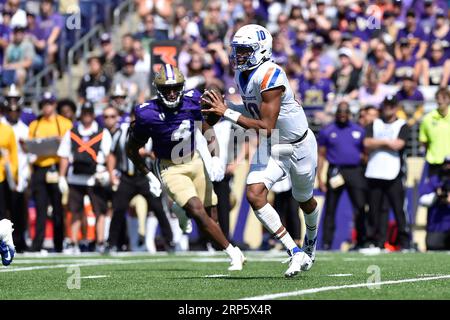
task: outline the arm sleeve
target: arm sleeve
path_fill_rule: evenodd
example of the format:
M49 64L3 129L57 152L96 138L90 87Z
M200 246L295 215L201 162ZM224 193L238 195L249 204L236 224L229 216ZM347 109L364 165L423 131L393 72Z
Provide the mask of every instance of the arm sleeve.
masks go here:
M408 125L406 124L404 124L400 130L398 137L398 139L400 139L406 142L407 142L410 135L410 130Z
M111 151L112 142L112 138L111 135L107 129L104 129L103 131L102 140L101 142L100 149L106 159L107 155L108 156Z
M71 144L70 131L67 131L64 135L57 151L57 155L60 157L69 158L71 154Z
M371 124L369 125L365 128L365 138L373 138L373 124Z

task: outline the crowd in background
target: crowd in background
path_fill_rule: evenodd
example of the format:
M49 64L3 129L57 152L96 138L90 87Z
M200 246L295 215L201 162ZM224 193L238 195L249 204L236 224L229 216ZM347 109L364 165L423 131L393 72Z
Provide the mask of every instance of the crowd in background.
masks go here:
M72 99L49 94L39 97L40 115L48 105L49 113L58 112L64 128L60 128L58 122L49 121L48 125L58 124L55 134L63 140L64 134L92 112L99 127L111 132L129 122L131 106L143 102L150 97L151 54L149 45L155 40L177 40L181 45L177 64L186 77L185 89L215 87L221 89L229 101L241 103L228 57L229 41L235 31L245 24L256 23L267 27L274 37L272 59L286 70L292 86L308 117L309 121L318 137L331 125L335 124L339 105L346 105L348 117L361 127L368 127L379 115L387 101L396 101L396 117L405 121L411 130L419 131L420 123L448 123L448 113L436 113L436 90L450 85L450 28L447 2L439 0L382 0L368 1L324 0L312 1L291 0L281 1L261 0L227 1L213 0L207 1L135 0L140 23L137 32L120 35L105 32L98 40L98 51L83 59L89 68L78 84L77 97ZM23 103L21 90L28 77L57 59L58 38L65 27L60 13L69 3L76 5L78 1L41 0L37 7L27 8L26 3L16 0L0 0L0 87L5 87L3 120L14 127L18 141L39 137L35 112ZM37 179L38 166L58 170L61 156L55 155L42 164L34 156L27 156L25 163L26 146L19 142L19 173L24 179L18 179L20 188L13 192L12 203L22 203L33 183L45 185L48 194L37 195L35 187L30 198L36 203L36 197L44 199L39 210L36 205L38 238L33 241L32 249L38 251L42 248L47 213L52 215L55 229L55 249L62 250L64 234L61 191L57 184L47 182L46 171ZM448 128L431 134L424 124L420 131L420 141L427 146L426 161L434 168L444 165L449 143L435 146L435 141L446 141L450 135ZM104 203L94 210L111 217L112 188L106 194ZM166 248L173 246L172 231L179 231L164 220ZM330 173L326 181L321 181L321 191L329 191ZM27 220L20 218L19 223L25 233ZM108 235L107 231L97 244L102 247ZM328 217L328 236L334 229ZM361 203L355 201L355 211L361 210ZM78 237L73 235L69 243L76 243ZM233 164L227 169L231 177L234 168ZM121 151L102 146L112 153ZM385 203L383 211L389 210L389 203ZM120 227L117 234L127 234ZM31 162L34 170L25 169ZM2 182L2 189L6 184L6 174ZM104 223L102 232L108 228L108 223ZM84 228L76 225L74 232ZM52 213L46 210L51 203ZM165 213L171 211L164 204ZM136 248L135 240L130 247ZM435 116L434 120L423 120Z

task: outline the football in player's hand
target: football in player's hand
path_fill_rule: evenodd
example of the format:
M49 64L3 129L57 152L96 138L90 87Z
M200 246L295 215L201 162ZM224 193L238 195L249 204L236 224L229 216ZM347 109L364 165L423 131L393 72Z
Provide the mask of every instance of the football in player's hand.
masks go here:
M221 93L219 91L212 89L208 90L205 90L201 98L201 102L200 104L202 109L210 109L211 107L210 102L211 104L211 100L206 92L210 91L214 91L219 95L217 96L222 97ZM212 113L204 113L203 115L206 122L211 126L215 124L220 120L220 116L217 115ZM204 99L205 100L207 101L205 103Z

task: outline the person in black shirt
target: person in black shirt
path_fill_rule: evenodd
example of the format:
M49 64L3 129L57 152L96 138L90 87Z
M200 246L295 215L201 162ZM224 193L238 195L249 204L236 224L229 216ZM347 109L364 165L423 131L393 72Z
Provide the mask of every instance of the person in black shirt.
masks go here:
M102 69L101 58L97 56L93 56L88 59L89 69L89 73L84 76L81 80L79 85L78 92L80 103L84 103L87 101L94 103L107 103L107 95L110 89L111 81L109 77L105 75Z

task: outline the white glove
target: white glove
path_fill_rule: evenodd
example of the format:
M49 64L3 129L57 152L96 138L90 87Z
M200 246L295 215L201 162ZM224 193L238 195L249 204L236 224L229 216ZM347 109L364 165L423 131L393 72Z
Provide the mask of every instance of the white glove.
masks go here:
M217 182L222 181L224 177L225 171L225 169L219 157L215 156L211 158L211 177L210 177L212 181Z
M110 183L110 177L108 172L106 171L102 171L104 172L96 172L95 177L96 181L102 186L105 187L109 185Z
M59 178L58 185L59 189L62 195L68 192L69 188L66 178L64 176L60 176Z
M161 184L158 178L151 172L150 172L145 176L149 179L149 183L150 191L155 197L159 197L160 196L162 191Z
M432 206L435 202L437 198L437 196L435 192L427 194L425 194L420 197L419 200L420 205L421 205L428 208Z

